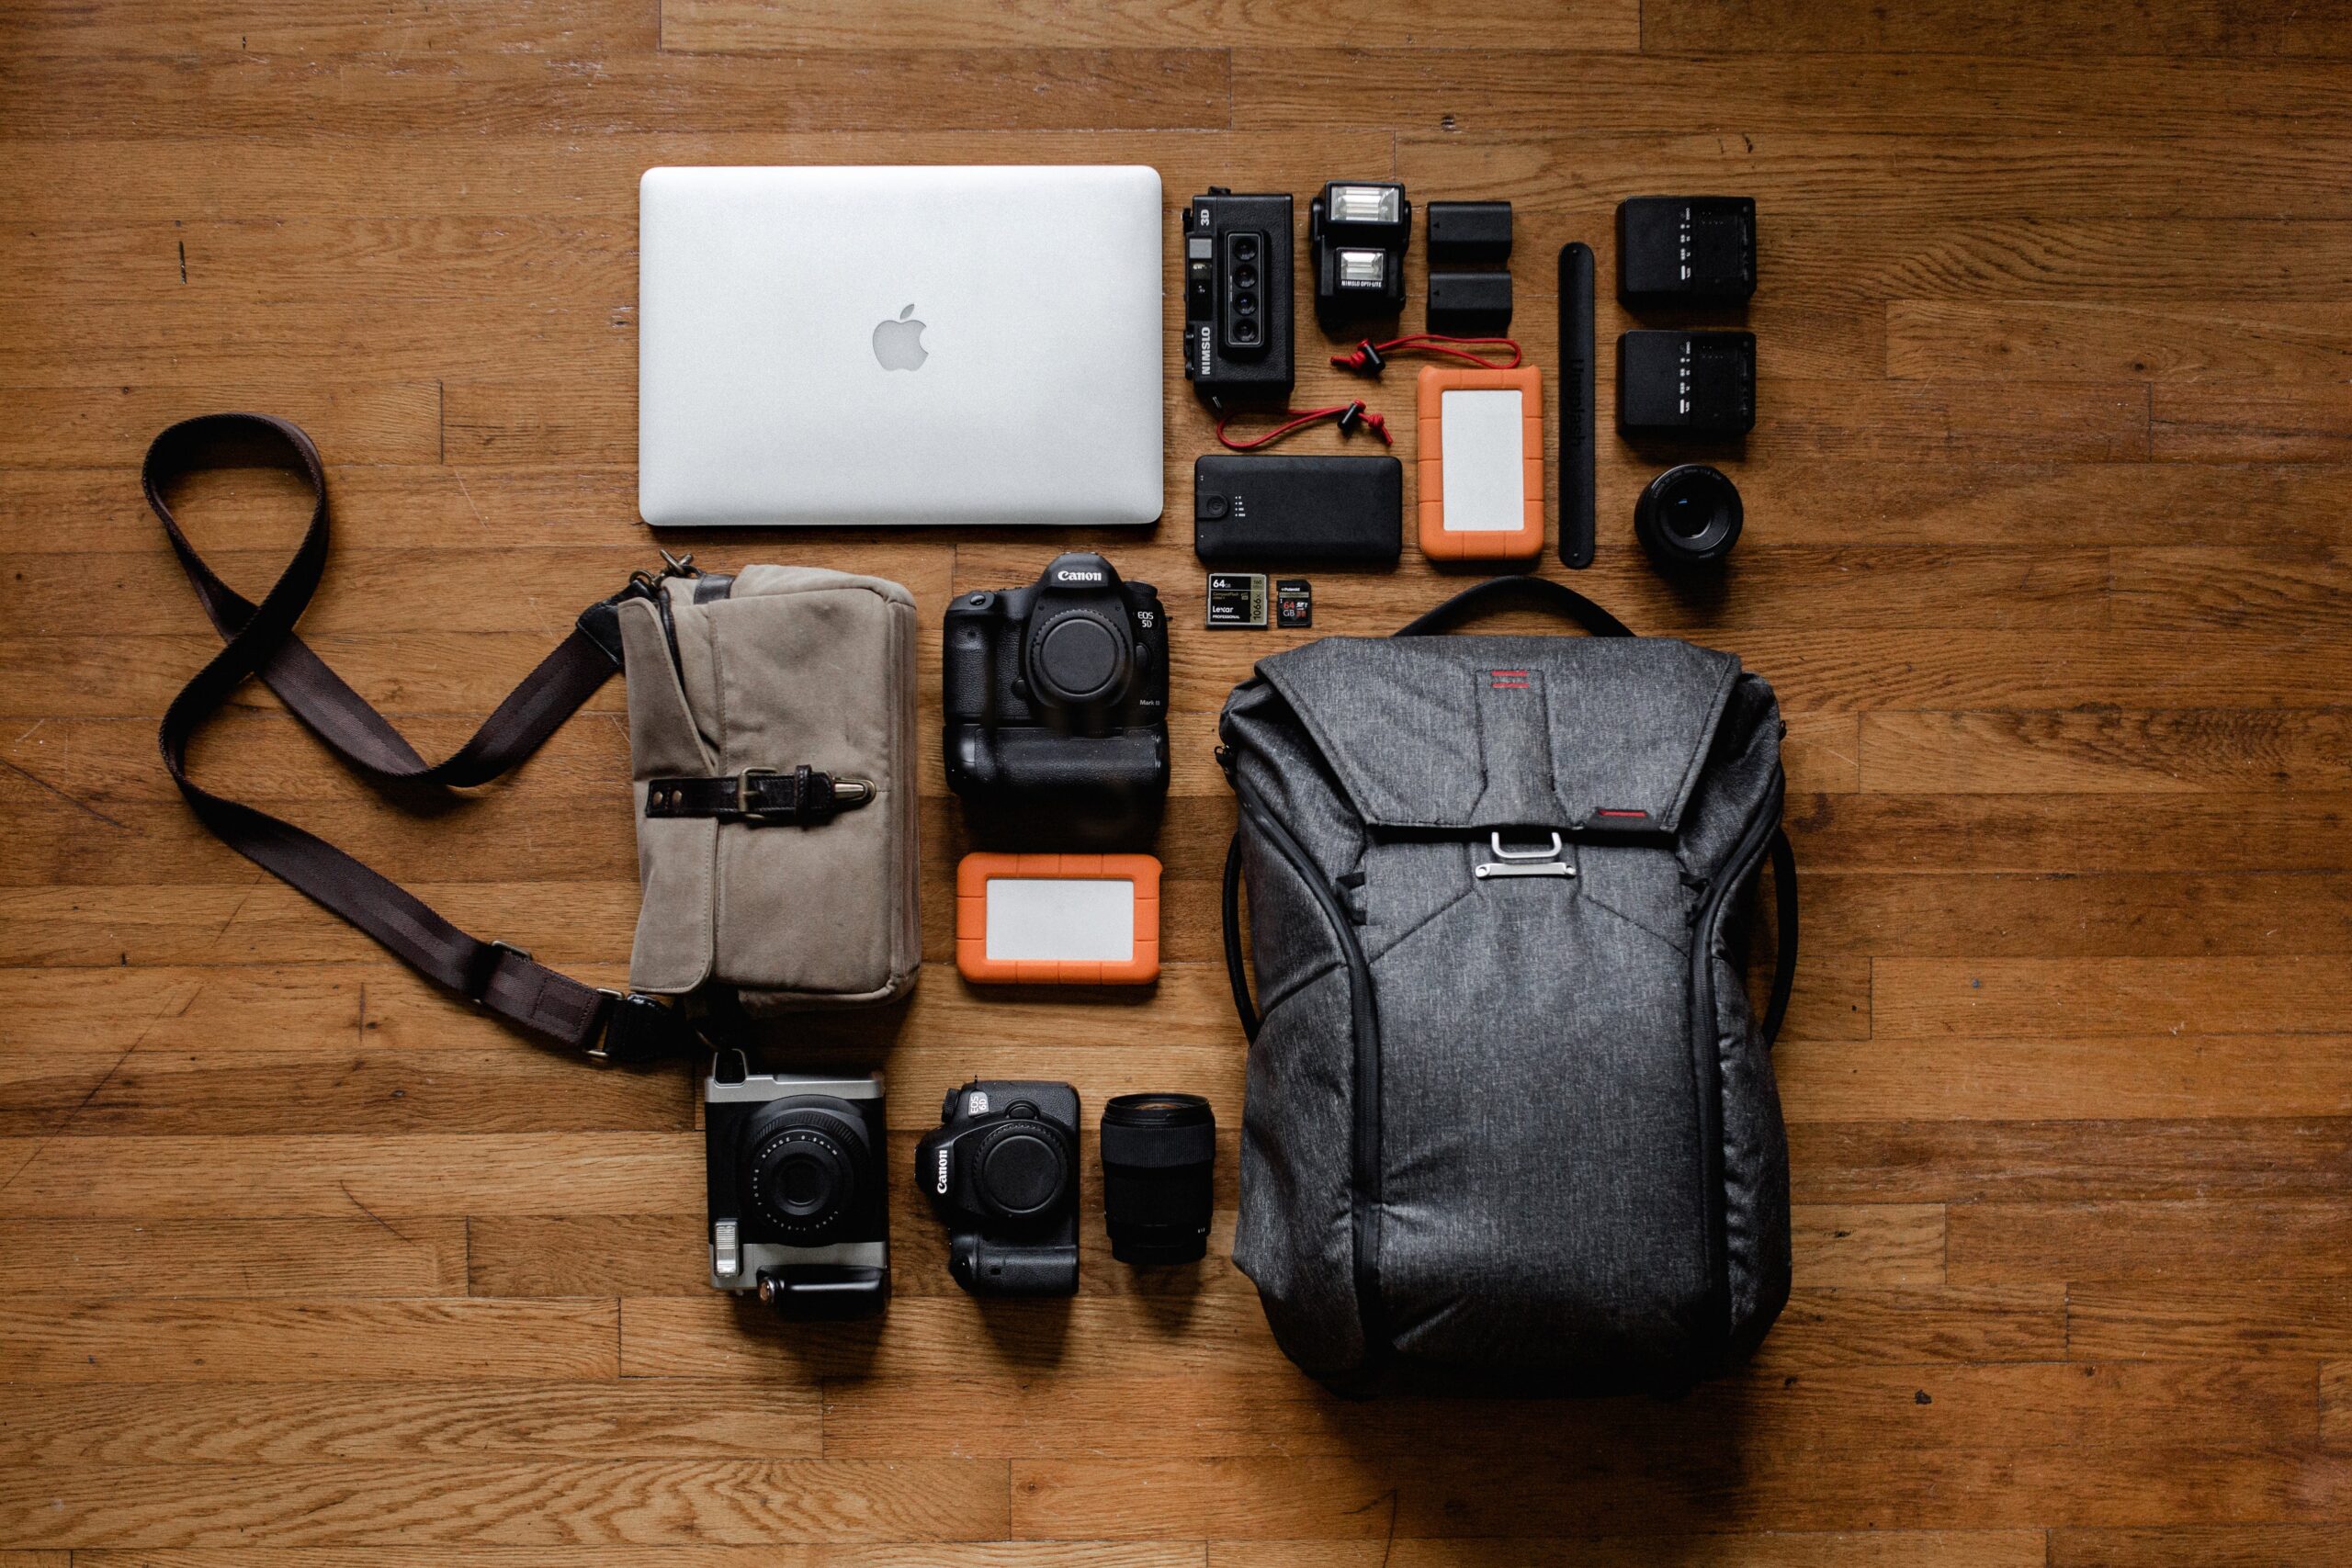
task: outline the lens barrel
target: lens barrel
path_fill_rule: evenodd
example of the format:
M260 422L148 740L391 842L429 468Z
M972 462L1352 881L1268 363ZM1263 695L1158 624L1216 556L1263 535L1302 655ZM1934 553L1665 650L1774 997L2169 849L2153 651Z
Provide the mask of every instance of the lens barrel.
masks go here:
M1730 478L1704 464L1685 464L1668 469L1653 479L1641 494L1635 508L1635 532L1643 546L1659 566L1667 569L1708 567L1722 562L1740 536L1744 517L1741 497Z
M1213 1205L1216 1127L1213 1110L1206 1099L1187 1093L1137 1093L1113 1098L1103 1108L1101 1134L1106 1220L1114 1258L1130 1264L1171 1264L1197 1260L1204 1256Z

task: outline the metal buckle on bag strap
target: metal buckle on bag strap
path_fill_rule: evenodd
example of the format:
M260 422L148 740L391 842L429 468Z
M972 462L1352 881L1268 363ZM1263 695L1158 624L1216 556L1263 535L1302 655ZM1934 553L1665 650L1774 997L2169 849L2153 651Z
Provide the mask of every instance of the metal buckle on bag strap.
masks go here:
M689 1055L684 1047L695 1040L695 1032L680 1010L644 994L599 987L608 1001L603 1026L594 1041L583 1047L583 1055L607 1065L639 1066L672 1055Z
M788 775L775 768L756 767L743 769L736 777L736 813L742 821L756 826L778 822L803 823L826 819L842 810L866 805L877 793L871 780L833 778L830 774L802 764ZM794 780L791 805L781 807L763 807L753 804L753 779L788 776Z

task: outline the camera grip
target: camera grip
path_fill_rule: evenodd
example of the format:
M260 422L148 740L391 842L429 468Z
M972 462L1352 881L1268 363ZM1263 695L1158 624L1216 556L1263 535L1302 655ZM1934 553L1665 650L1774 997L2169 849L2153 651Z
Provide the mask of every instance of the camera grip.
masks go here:
M961 1233L952 1238L949 1259L951 1275L967 1291L976 1294L1020 1297L1057 1297L1075 1295L1078 1285L1079 1252L1076 1243L1008 1247L974 1233Z

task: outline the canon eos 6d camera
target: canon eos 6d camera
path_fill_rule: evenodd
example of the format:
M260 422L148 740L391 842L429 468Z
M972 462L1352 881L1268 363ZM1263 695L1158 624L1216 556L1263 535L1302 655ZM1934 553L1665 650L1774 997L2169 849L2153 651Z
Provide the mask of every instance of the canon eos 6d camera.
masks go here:
M959 1285L975 1295L1065 1296L1076 1293L1079 1265L1077 1222L1079 1098L1068 1084L1029 1081L975 1080L946 1094L940 1127L919 1141L915 1161L916 1179L950 1231L949 1270Z
M705 1085L711 1285L722 1291L754 1293L783 1315L794 1318L850 1318L881 1311L888 1292L883 1083L876 1076L827 1077L752 1074L741 1051L719 1052Z
M944 639L944 761L948 784L964 800L976 836L1001 848L1106 849L1146 846L1157 829L1168 790L1168 631L1155 587L1125 582L1100 554L1070 552L1056 558L1034 585L959 594L946 611Z

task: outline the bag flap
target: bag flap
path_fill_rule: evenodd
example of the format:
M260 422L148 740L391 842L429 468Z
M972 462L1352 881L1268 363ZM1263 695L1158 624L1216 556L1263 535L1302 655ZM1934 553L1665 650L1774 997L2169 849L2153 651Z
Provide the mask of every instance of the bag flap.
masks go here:
M1289 703L1365 823L1394 828L1677 830L1740 668L1737 657L1667 637L1457 637L1395 638L1328 637L1263 660L1256 670Z

